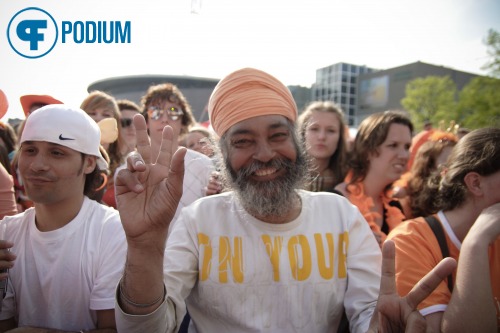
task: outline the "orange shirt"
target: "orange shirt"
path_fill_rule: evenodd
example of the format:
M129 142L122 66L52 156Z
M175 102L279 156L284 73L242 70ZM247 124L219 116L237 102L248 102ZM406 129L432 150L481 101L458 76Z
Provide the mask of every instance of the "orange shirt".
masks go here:
M443 259L438 242L431 229L422 217L406 221L398 226L389 234L388 239L392 239L395 243L396 247L396 281L398 292L401 296L405 296L420 279ZM444 311L451 298L451 293L448 288L447 284L447 280L444 280L429 297L426 298L418 307L424 316L435 312ZM490 276L497 309L497 321L500 328L500 239L498 239L489 249L490 269ZM446 221L441 221L446 237L447 244L449 249L450 257L458 260L460 251L459 248L461 244L455 235L451 235L446 231L451 229ZM453 283L456 279L456 270L453 275ZM439 216L435 216L439 221Z

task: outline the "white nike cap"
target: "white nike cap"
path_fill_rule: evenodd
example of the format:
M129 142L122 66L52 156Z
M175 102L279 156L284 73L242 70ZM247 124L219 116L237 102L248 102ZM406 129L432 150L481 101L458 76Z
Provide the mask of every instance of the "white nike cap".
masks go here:
M53 104L47 105L31 113L26 120L21 138L20 143L27 141L43 141L58 144L88 155L92 155L97 157L97 163L100 170L107 170L108 164L99 151L101 133L98 125L85 111L62 104Z

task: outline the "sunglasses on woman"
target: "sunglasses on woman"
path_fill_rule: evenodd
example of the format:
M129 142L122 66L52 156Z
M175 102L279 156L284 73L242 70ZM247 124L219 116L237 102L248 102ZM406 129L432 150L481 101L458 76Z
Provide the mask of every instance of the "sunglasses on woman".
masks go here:
M122 128L126 128L132 125L132 119L130 118L122 118L121 120L120 118L120 123Z
M169 119L173 121L177 121L183 114L184 113L182 109L179 109L175 107L171 107L167 109L162 109L158 107L149 107L147 111L148 113L148 117L153 120L158 120L162 118L165 113L166 113Z

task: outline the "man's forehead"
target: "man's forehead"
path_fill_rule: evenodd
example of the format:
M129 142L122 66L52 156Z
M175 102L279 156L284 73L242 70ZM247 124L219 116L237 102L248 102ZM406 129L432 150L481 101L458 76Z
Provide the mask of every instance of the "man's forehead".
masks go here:
M38 146L45 145L49 147L58 148L59 148L72 151L79 153L75 150L66 146L59 144L47 141L27 140L28 141L24 141L21 145L27 145Z
M229 128L228 135L233 135L246 132L251 132L261 130L267 130L274 129L282 127L288 127L288 119L281 115L263 115L250 118L237 123Z

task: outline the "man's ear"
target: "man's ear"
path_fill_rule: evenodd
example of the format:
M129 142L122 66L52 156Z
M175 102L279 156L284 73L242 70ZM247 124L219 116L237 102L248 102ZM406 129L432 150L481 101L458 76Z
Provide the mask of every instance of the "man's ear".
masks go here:
M92 173L97 166L97 157L95 156L89 155L85 155L84 170L84 174L88 174Z
M478 196L482 195L482 185L481 187L482 177L478 173L474 172L470 172L466 174L464 178L464 182L466 186L471 193L476 196Z

